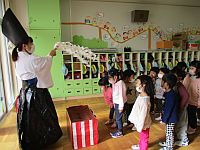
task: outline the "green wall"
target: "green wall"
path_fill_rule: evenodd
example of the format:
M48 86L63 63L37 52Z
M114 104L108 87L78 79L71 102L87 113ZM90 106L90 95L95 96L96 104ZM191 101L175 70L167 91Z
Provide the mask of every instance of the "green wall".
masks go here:
M59 0L28 0L28 8L29 24L30 34L33 38L34 42L36 46L36 50L35 54L42 56L46 56L53 48L55 43L61 41L61 37L60 16L60 7ZM63 64L62 60L63 60L61 52L58 51L56 56L53 58L53 62L51 71L54 84L54 85L50 90L51 94L53 98L61 97L65 97L65 83L63 75L61 71L62 64Z

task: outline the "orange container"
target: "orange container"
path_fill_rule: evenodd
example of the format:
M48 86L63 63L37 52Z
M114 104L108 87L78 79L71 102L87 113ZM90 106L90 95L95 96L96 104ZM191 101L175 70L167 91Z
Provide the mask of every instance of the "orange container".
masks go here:
M157 49L168 49L172 48L173 44L173 42L171 41L159 41L156 43Z

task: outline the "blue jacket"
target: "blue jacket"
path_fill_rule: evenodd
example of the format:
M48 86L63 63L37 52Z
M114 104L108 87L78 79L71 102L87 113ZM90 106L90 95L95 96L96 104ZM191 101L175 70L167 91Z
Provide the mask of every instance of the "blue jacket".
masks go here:
M173 90L170 90L170 91L164 94L165 100L163 108L163 112L162 121L163 122L167 124L168 123L176 123L178 120L178 111L179 101L179 97L177 93Z

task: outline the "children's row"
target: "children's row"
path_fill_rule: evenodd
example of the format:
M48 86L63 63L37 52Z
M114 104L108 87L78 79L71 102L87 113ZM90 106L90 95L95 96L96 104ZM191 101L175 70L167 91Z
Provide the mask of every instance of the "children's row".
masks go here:
M159 116L155 120L162 120L166 125L166 142L161 142L160 145L165 147L162 149L173 149L174 141L174 131L176 127L176 135L177 135L175 144L179 146L187 146L189 142L187 137L187 133L190 134L195 133L197 125L197 120L196 116L198 104L200 96L200 61L194 61L190 63L189 73L184 72L187 66L184 62L180 62L174 69L170 70L166 68L151 68L150 75L141 75L134 80L135 73L131 70L125 70L121 76L117 69L113 68L109 70L108 75L99 80L99 85L101 86L106 103L110 106L109 120L104 124L109 124L113 123L113 116L115 111L115 118L117 131L111 134L112 138L117 138L123 136L123 130L122 117L125 113L125 120L124 125L130 125L134 124L133 129L137 130L140 134L140 140L139 145L133 145L132 149L147 149L148 145L149 130L151 123L150 113L154 114ZM114 128L115 124L112 125Z

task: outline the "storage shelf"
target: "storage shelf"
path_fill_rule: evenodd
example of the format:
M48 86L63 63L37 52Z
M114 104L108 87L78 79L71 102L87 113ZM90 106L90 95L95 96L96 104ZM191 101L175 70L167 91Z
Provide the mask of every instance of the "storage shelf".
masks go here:
M74 62L63 62L65 63L69 63L69 64Z
M80 80L80 81L96 79L98 80L98 78L104 76L111 67L109 63L109 62L113 57L123 59L117 62L113 62L112 66L118 67L124 70L126 66L127 68L127 64L130 64L130 67L135 70L138 76L142 73L147 74L149 71L149 60L148 54L151 54L154 58L154 62L156 62L159 67L162 67L163 63L164 62L169 68L173 67L177 64L177 60L178 61L184 60L188 65L188 62L192 61L195 59L199 60L200 58L200 51L172 51L173 50L165 51L162 50L158 51L142 51L125 53L121 53L118 55L119 53L112 53L100 54L96 53L98 60L96 61L89 60L90 64L91 65L95 65L96 67L97 73L95 74L92 73L91 66L90 68L87 72L88 77L87 77L83 74L84 70L82 70L82 64L81 62L77 62L77 60L71 56L72 59L73 60L69 62L65 61L64 64L68 64L72 66L72 71L68 72L72 74L72 79L66 79L67 81L69 80L76 81ZM77 73L81 75L81 79L75 79L74 73ZM141 64L144 70L145 71L140 72L140 68ZM104 58L107 60L102 60L100 59ZM75 62L72 61L76 60Z

